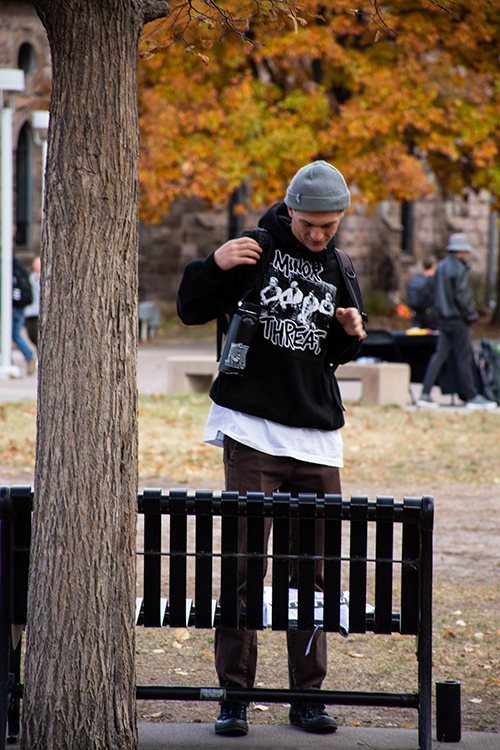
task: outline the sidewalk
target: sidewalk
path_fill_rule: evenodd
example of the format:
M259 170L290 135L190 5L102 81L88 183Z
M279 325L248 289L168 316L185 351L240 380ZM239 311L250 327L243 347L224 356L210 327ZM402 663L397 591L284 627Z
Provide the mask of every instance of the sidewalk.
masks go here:
M342 726L332 735L311 735L286 725L251 725L247 736L237 738L219 737L215 734L213 724L139 723L139 750L166 750L171 747L180 750L267 750L272 747L276 750L365 750L418 750L418 730L385 728L347 727ZM432 740L432 750L449 748L459 750L500 750L500 734L472 732L463 732L461 741L457 743L448 743Z
M138 355L138 390L141 395L149 395L166 393L167 385L167 363L169 355L176 355L195 351L201 354L213 354L215 360L215 344L205 344L140 344ZM14 364L20 368L23 378L0 379L0 402L35 401L37 397L37 375L26 376L26 364L20 351L14 348L13 355Z
M234 738L217 736L214 731L213 724L190 723L192 724L140 722L138 726L139 736L139 750L271 750L352 750L419 750L417 730L386 728L347 727L341 726L334 734L324 735L311 735L286 725L251 725L247 736ZM452 743L438 742L435 738L435 731L433 729L432 750L500 750L500 734L477 732L463 732L461 741ZM20 744L16 743L7 746L19 750Z
M165 394L167 390L168 369L167 364L169 356L187 353L195 353L215 356L215 343L191 343L175 344L162 343L160 344L140 344L138 355L138 390L141 395ZM0 380L0 402L35 401L37 396L37 375L26 376L26 365L22 356L18 350L13 351L14 364L18 365L24 377L17 379ZM438 387L434 387L432 391L432 397L440 406L432 411L467 413L462 402L458 398L451 395L443 395ZM347 402L360 400L361 396L361 383L357 381L340 381L339 385L343 399ZM415 401L420 396L422 385L414 382L411 386ZM409 402L404 408L409 411L414 411L419 408ZM495 412L500 412L500 406Z

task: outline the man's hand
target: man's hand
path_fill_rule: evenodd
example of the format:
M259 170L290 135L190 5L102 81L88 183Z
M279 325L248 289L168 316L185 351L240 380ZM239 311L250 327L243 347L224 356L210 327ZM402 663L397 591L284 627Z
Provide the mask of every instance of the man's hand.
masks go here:
M338 321L342 326L347 335L352 336L356 336L361 339L366 338L366 333L363 327L363 324L361 316L357 308L352 307L350 308L336 308L336 317Z
M243 237L230 240L218 248L214 254L214 259L216 263L222 270L227 271L239 265L254 265L260 257L262 249L256 241L249 237Z

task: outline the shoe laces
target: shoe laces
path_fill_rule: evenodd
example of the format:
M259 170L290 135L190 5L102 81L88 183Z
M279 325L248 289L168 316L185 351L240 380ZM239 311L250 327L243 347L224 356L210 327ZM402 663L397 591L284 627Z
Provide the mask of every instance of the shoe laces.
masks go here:
M303 715L306 717L313 717L319 715L325 714L325 705L318 703L305 703L303 711Z
M221 715L224 719L229 718L235 718L239 719L246 720L246 705L237 702L227 701L222 704L221 709Z

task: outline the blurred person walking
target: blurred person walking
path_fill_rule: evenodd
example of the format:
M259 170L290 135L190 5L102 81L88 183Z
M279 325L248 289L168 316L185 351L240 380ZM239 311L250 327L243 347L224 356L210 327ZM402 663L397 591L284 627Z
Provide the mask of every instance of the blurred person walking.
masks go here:
M432 400L430 393L442 367L449 355L453 346L456 354L457 370L460 387L459 395L466 402L465 408L471 410L488 410L497 408L497 403L487 399L479 393L474 382L472 368L473 356L470 332L470 324L479 317L475 308L469 281L470 266L466 259L473 250L465 233L455 233L450 236L448 244L446 257L438 263L435 274L435 302L440 334L436 351L430 359L424 377L422 393L416 404L422 408L437 408L438 404Z
M31 286L27 272L23 264L18 258L13 258L13 298L12 321L12 339L24 356L27 363L27 375L33 375L36 369L36 356L23 337L21 333L25 319L25 309L32 301L32 293Z

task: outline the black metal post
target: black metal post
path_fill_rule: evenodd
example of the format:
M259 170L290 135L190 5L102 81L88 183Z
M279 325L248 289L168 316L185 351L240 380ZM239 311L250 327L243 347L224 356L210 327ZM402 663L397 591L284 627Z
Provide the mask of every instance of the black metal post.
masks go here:
M461 705L460 682L455 680L436 681L436 734L438 741L449 742L459 742L461 739Z

